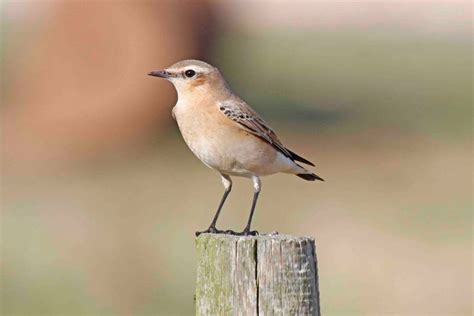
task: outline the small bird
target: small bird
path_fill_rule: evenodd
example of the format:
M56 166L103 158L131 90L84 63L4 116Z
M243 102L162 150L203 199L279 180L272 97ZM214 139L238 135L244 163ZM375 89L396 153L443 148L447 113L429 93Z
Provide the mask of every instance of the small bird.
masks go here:
M164 70L152 71L148 75L167 79L172 83L177 91L178 99L172 111L172 116L177 122L180 131L187 145L196 156L207 166L219 172L225 189L215 215L208 229L201 232L196 232L196 236L202 233L225 233L237 235L255 235L259 232L251 230L251 224L261 187L260 177L280 172L295 175L305 180L311 181L324 179L301 166L298 162L313 166L314 164L286 148L265 121L244 101L232 92L219 70L205 62L197 60L184 60L176 63ZM252 179L254 192L252 204L247 224L242 232L235 232L231 230L220 230L215 227L222 208L232 188L231 176L238 176Z

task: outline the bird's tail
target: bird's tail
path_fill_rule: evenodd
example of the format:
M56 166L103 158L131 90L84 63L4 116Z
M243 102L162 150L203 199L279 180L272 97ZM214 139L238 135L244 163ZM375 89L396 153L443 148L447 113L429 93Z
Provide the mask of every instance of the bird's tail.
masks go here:
M293 174L305 180L309 181L313 181L317 180L324 181L322 178L301 166L293 161L293 168L289 171L287 173Z
M300 165L298 164L295 165L298 167L296 170L293 170L297 172L293 173L302 179L304 179L307 181L314 181L316 180L323 181L325 180L316 174L311 172L312 171L307 170Z
M317 175L313 173L302 173L298 174L295 174L299 177L305 180L309 181L313 181L317 180L324 181L324 179L323 179Z

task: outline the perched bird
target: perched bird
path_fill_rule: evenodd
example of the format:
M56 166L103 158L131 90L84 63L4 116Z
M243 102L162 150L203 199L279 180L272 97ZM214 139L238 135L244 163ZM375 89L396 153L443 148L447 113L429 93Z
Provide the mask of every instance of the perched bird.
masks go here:
M171 82L177 91L178 99L172 111L173 116L186 143L191 150L204 164L220 173L225 190L215 215L208 229L195 234L208 233L225 233L241 235L254 235L259 233L251 230L251 223L257 201L261 188L260 177L281 172L295 175L307 181L324 180L315 174L301 166L298 162L313 166L314 164L286 148L265 121L244 101L232 92L218 69L204 62L196 60L185 60L176 63L164 70L152 71L147 75L164 78ZM254 191L253 200L247 224L243 231L237 233L230 230L223 231L216 228L216 222L226 199L231 190L232 184L231 176L246 177L252 179Z

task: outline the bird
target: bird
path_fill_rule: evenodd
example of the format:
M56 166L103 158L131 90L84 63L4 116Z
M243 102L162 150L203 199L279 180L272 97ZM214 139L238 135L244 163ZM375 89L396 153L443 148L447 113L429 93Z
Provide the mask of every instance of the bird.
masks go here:
M262 185L260 177L278 173L283 173L295 175L307 181L324 180L300 164L304 164L315 167L314 164L285 147L275 133L256 111L232 91L218 68L199 60L189 59L180 61L162 70L151 71L147 75L166 79L172 83L177 92L177 101L172 110L172 116L176 121L183 138L190 150L207 166L215 170L220 174L224 190L216 212L208 229L196 232L196 236L205 233L240 235L245 236L258 234L257 230L251 230L252 220ZM231 230L221 230L216 227L217 221L226 200L232 188L232 181L231 176L250 178L253 184L253 199L247 224L241 233Z

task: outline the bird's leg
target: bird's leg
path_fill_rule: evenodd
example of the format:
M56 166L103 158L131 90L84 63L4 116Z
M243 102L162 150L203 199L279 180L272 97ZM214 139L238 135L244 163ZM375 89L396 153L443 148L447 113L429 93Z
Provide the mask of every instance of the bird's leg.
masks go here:
M194 233L198 236L203 233L226 233L222 230L220 230L216 228L216 223L222 208L230 192L232 187L232 183L231 179L228 175L222 174L221 175L222 180L225 190L220 202L216 213L208 229L204 231Z
M231 230L226 231L227 234L237 235L241 235L245 236L254 235L252 236L258 235L258 231L254 230L255 231L251 231L251 224L255 209L258 198L261 188L261 182L259 178L260 177L254 176L252 178L254 190L253 200L251 209L248 221L246 226L242 232L235 232Z
M258 231L252 231L250 230L251 226L251 224L255 209L259 194L261 190L261 182L259 177L255 176L252 177L252 178L254 190L253 200L249 217L247 224L243 231L243 235L258 235Z

